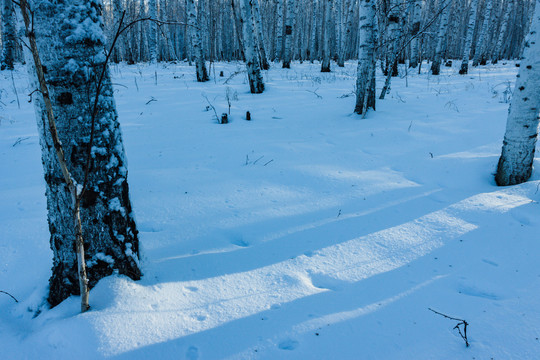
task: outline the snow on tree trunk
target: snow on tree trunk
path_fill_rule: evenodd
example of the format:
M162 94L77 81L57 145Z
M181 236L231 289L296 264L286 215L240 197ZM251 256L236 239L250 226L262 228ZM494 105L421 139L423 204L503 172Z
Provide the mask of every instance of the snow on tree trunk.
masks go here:
M260 8L258 0L253 0L252 4L253 6L253 16L257 33L257 41L260 60L261 65L264 70L268 70L270 67L267 57L265 44L264 39L264 35L261 15Z
M540 108L540 63L540 0L535 0L536 6L533 17L533 22L525 46L521 63L517 77L513 95L509 110L502 150L495 178L497 184L501 186L518 184L527 181L531 175L538 132Z
M2 13L2 31L3 29L2 38L2 55L0 68L3 70L5 69L12 70L14 69L14 62L16 49L14 9L12 0L3 0Z
M443 52L443 47L445 38L447 34L447 31L452 0L443 0L441 3L441 9L442 11L440 17L441 17L438 31L437 36L437 41L433 60L431 68L431 73L434 75L439 75Z
M513 10L515 2L514 0L507 0L505 9L496 45L492 55L492 59L495 63L502 58L503 54L503 44L504 40L507 35L507 32L510 16Z
M286 16L285 27L285 37L283 53L283 68L290 68L290 64L292 59L292 50L294 18L294 10L295 0L286 0L287 2Z
M244 50L246 61L246 65L251 94L262 93L264 90L264 85L259 64L256 46L254 36L255 32L253 18L253 1L257 0L241 0L240 4L241 12L241 19L244 38Z
M412 39L411 44L410 62L409 65L411 68L415 68L418 66L419 58L419 44L420 40L418 36L416 36L420 30L421 23L422 19L422 9L424 0L415 0L413 5L412 20L410 35L416 37Z
M130 200L127 179L127 166L110 78L106 71L98 102L94 136L91 149L90 143L92 107L98 80L105 59L104 50L104 39L101 20L101 2L97 0L72 0L65 2L41 0L30 3L33 13L34 31L44 67L54 111L59 137L63 145L67 164L73 177L80 185L83 181L89 150L91 155L91 164L87 186L81 204L81 217L89 283L91 288L102 278L116 272L126 275L133 279L140 279L138 238ZM53 264L48 301L53 307L72 294L79 294L77 255L74 250L76 235L73 228L72 197L64 181L48 127L48 118L41 93L35 91L32 96L35 104L45 178L49 227L51 235L50 242L53 253ZM31 61L27 61L32 88L38 88L35 69Z
M359 9L359 47L357 72L356 93L356 99L355 112L359 114L363 114L369 109L375 109L375 55L375 31L376 9L376 0L360 0Z
M332 31L332 26L331 19L333 0L324 0L325 2L324 30L323 34L323 54L321 66L321 72L331 72L330 65L330 56L331 58L330 49L330 39Z
M478 37L477 44L473 61L473 66L477 66L484 60L485 56L485 51L487 47L487 40L488 32L490 21L492 6L492 0L486 0L483 19L481 28L479 32Z
M187 7L188 23L190 27L191 41L192 46L195 59L197 82L204 82L209 80L208 74L206 69L205 62L201 40L200 32L200 28L198 24L196 7L194 0L187 0Z
M471 0L470 7L468 24L465 42L464 47L462 60L461 67L458 73L463 75L468 73L468 65L473 42L473 38L475 27L477 14L478 0Z

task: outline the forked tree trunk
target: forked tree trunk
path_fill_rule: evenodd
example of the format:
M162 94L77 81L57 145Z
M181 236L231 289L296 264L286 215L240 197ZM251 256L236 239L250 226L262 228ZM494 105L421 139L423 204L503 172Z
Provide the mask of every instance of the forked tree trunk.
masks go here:
M96 97L96 89L105 57L101 17L101 2L97 0L72 0L65 2L46 0L29 2L33 15L33 26L41 61L47 70L46 76L59 139L63 145L65 160L72 177L79 185L83 184L89 155L90 159L87 186L80 204L80 214L89 286L93 287L100 279L116 272L126 275L133 279L140 279L138 238L130 200L127 179L127 166L109 72L104 73L101 93L96 104L97 114L92 138L92 125L93 101ZM74 215L72 211L73 195L66 184L49 127L50 123L42 92L34 92L32 96L35 104L45 177L49 228L51 234L50 243L53 254L53 264L48 300L51 305L55 306L71 295L80 294L77 255L74 250L76 242L76 233L73 225ZM28 59L29 73L33 89L39 87L33 62ZM70 23L50 19L70 19Z
M255 28L257 32L257 41L258 47L261 66L263 70L268 70L270 67L267 57L265 44L264 39L264 35L261 15L260 8L258 0L254 0L252 4L253 6L253 16L255 24Z
M469 18L466 36L463 53L462 61L459 73L463 75L468 73L468 66L473 40L473 36L475 28L477 14L478 0L471 0L469 14Z
M518 184L527 181L531 175L538 133L540 106L540 61L540 0L535 0L536 6L530 31L526 41L522 59L513 94L508 115L502 151L495 178L497 184L501 186Z
M241 18L244 38L244 44L245 48L244 50L249 83L251 93L262 93L264 90L264 85L259 64L257 52L257 48L254 37L255 33L253 18L253 6L252 2L257 0L241 0Z
M356 88L356 103L354 111L359 114L364 114L370 109L375 109L375 90L375 36L376 0L361 0L359 6L359 47Z
M14 15L13 0L3 0L2 13L2 55L0 67L3 71L4 69L13 70L14 68L14 64L16 48L15 20Z
M205 63L200 33L200 29L197 18L197 13L195 4L194 0L187 0L187 5L188 23L190 27L191 41L195 58L196 72L197 82L204 82L209 80L209 79Z

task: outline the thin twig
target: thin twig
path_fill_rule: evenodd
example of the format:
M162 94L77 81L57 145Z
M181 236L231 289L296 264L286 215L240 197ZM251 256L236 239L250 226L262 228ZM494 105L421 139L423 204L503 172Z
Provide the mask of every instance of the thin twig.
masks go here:
M465 342L467 348L470 345L468 341L467 334L467 326L469 325L467 321L466 320L453 317L447 315L437 311L430 308L427 308L431 311L443 317L451 320L458 321L458 324L452 329L457 329L459 333L459 334ZM463 331L462 333L460 326L463 325Z
M5 291L0 290L0 293L3 293L9 296L17 303L19 303L19 302L14 296L9 293Z

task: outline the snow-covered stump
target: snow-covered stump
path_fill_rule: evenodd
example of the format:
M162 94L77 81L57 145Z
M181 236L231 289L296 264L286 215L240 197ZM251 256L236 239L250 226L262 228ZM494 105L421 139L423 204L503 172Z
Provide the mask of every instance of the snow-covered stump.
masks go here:
M285 31L285 37L283 53L283 63L282 68L290 68L290 64L292 59L292 50L293 36L294 16L295 0L286 0L287 2L286 12Z
M453 0L443 0L441 3L441 18L437 35L437 40L434 58L432 63L431 70L432 75L439 75L442 58L444 39L445 39L449 21L450 9Z
M375 58L374 54L375 46L375 26L374 22L376 18L376 0L360 0L359 9L359 49L357 73L356 92L356 103L354 111L359 114L363 114L369 109L375 109Z
M473 36L475 28L477 14L478 0L471 0L469 12L469 18L466 36L463 53L461 66L459 72L459 74L463 75L468 73L468 66L473 40Z
M83 183L89 152L91 156L87 187L80 205L80 212L89 285L93 286L102 278L117 272L138 280L142 274L138 265L139 257L139 247L136 227L129 197L127 178L127 165L109 75L105 72L101 93L98 99L94 136L91 140L92 124L92 111L98 80L105 60L101 13L101 2L97 0L73 0L66 2L42 0L31 2L34 30L42 63L46 69L46 77L59 137L62 144L68 169L80 187ZM76 233L73 224L73 199L64 179L54 147L43 97L40 92L33 92L32 97L35 105L45 179L51 248L53 252L53 264L48 301L54 307L69 296L79 294L79 283L77 256L75 251ZM27 61L32 88L38 88L35 68L32 61Z
M208 81L209 79L205 63L201 39L200 33L200 29L198 25L196 8L194 0L186 0L187 4L188 25L190 26L191 42L195 59L196 72L197 82L203 82Z
M540 106L540 61L540 0L535 0L536 6L530 31L524 48L523 57L517 78L508 116L501 157L500 157L495 178L497 184L501 186L518 184L527 181L531 176L535 150L538 134Z
M253 18L252 5L253 0L241 0L240 2L242 27L243 31L244 45L244 51L246 59L246 65L251 94L262 93L264 90L264 85L259 64L257 50L254 37L255 32Z
M5 69L12 70L14 69L15 51L16 43L15 24L13 4L13 0L3 0L1 17L2 19L2 54L1 58L0 67L3 71Z

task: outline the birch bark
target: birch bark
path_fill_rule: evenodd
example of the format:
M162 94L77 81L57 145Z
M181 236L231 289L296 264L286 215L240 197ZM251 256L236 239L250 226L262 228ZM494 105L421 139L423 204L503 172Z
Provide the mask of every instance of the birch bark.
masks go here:
M461 66L459 73L463 75L468 73L468 65L471 53L472 48L473 38L475 27L477 14L478 0L471 0L470 5L469 14L469 18L466 37L465 41Z
M374 50L375 48L375 31L376 7L375 0L360 0L359 9L359 47L357 72L356 93L356 99L355 112L362 115L370 109L375 110L375 56Z
M244 39L244 50L246 61L246 65L251 94L262 93L264 90L264 85L259 65L259 62L257 52L257 48L254 37L255 32L253 18L253 1L257 0L241 0L240 4L242 16L241 17Z
M191 35L191 42L195 59L197 82L204 82L209 80L204 57L200 33L200 29L197 16L197 12L194 0L187 0L187 7L188 23L190 27L189 31Z

